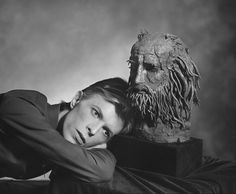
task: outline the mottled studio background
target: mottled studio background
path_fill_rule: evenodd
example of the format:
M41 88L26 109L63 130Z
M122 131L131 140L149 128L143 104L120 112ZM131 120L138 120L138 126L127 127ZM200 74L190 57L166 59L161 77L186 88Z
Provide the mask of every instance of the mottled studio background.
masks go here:
M56 103L62 100L70 100L76 91L98 80L115 76L120 76L128 80L129 70L126 61L128 59L131 46L136 40L137 35L141 30L146 29L152 32L156 31L173 33L181 37L190 49L192 57L199 68L201 75L201 89L200 94L201 104L200 108L194 108L192 116L192 135L204 139L204 154L225 159L236 159L236 129L235 125L236 117L236 97L235 93L236 77L235 51L236 37L236 10L235 1L231 0L124 0L73 0L0 0L0 92L4 92L14 88L36 89L47 95L51 103Z

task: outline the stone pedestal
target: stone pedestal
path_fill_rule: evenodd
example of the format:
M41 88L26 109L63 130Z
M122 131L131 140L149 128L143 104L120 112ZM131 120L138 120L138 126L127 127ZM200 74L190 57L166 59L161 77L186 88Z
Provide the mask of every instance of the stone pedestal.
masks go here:
M202 157L202 140L195 138L190 138L190 140L183 143L157 143L141 140L134 137L118 135L112 139L108 147L112 151L115 156L117 160L117 165L124 167L132 168L165 174L177 177L182 177L188 174L192 171L197 168L201 165Z

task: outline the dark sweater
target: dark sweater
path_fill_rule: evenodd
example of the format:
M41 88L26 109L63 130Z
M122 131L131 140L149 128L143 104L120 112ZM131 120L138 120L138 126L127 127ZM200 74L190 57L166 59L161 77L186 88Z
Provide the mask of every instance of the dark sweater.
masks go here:
M53 105L47 104L47 98L42 94L36 91L26 90L14 90L0 95L0 177L8 176L9 177L24 179L35 177L40 175L52 169L58 169L72 177L87 182L103 182L111 179L114 171L116 161L113 155L107 149L94 149L88 150L78 145L71 143L64 139L62 135L57 131L58 117L60 106L60 104Z

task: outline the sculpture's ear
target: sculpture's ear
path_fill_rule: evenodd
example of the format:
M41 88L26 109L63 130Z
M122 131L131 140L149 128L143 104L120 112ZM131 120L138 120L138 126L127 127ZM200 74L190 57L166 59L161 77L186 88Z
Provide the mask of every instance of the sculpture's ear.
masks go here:
M78 91L73 98L70 103L70 108L73 109L77 103L79 103L83 96L83 91Z

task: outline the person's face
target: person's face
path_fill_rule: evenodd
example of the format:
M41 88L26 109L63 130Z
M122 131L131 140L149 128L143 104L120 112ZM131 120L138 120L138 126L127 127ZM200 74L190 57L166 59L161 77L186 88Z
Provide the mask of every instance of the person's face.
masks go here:
M119 118L115 110L115 106L111 103L105 100L100 94L95 94L86 99L83 99L75 105L73 109L69 111L65 118L63 126L63 134L64 138L74 144L78 144L84 147L88 148L105 143L113 136L119 133L122 129L124 124L120 117Z

